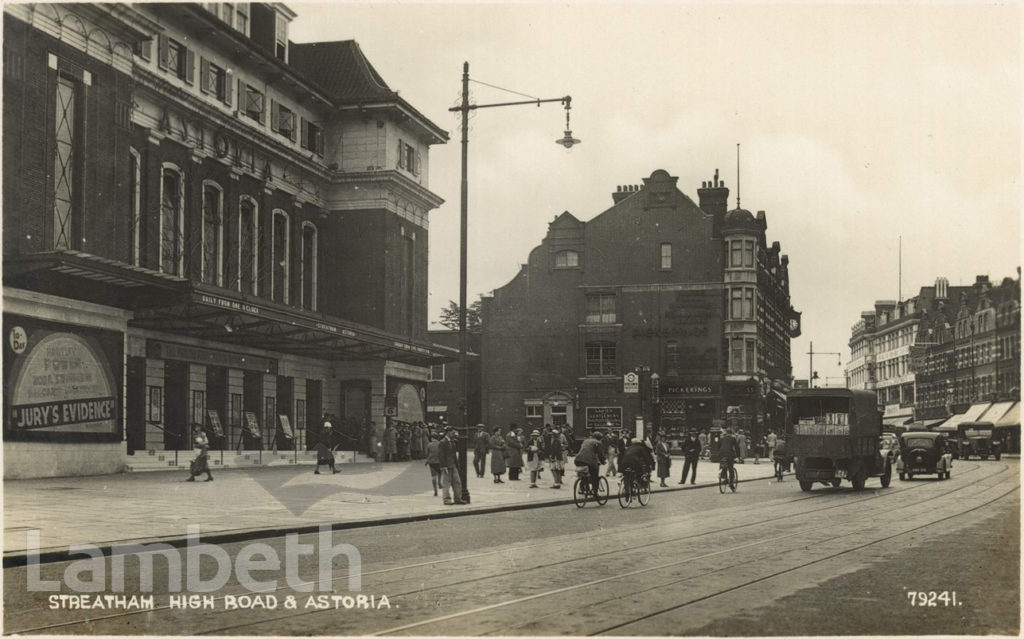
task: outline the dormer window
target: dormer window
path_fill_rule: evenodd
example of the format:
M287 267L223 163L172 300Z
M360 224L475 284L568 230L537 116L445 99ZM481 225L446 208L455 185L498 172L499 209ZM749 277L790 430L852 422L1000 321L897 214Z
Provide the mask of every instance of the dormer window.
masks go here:
M570 250L564 250L555 254L555 268L579 268L579 256L578 252Z
M282 14L277 14L275 24L275 55L281 60L287 62L288 42L288 21Z

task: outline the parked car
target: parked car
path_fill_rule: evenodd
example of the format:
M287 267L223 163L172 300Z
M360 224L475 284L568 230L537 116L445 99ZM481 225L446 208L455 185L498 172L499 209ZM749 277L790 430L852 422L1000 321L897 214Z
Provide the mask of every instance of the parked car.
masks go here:
M991 454L997 462L1001 455L1001 445L1000 436L996 431L993 422L961 422L958 426L960 458L967 459L972 456L976 456L986 461Z
M912 479L914 475L936 474L940 480L950 478L951 474L952 461L951 446L947 444L945 436L941 433L918 431L910 431L900 435L900 452L897 462L897 472L900 480Z

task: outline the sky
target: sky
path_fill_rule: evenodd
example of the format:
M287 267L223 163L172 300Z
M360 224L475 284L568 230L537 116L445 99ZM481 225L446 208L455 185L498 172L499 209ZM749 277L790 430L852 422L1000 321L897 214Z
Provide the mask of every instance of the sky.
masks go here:
M572 134L583 143L569 151L553 143L565 133L565 111L558 103L485 109L472 113L469 136L469 232L468 289L470 301L510 282L556 216L566 210L585 222L611 207L617 185L637 184L660 168L679 178L678 187L696 202L699 185L717 170L730 189L729 208L736 208L737 143L740 147L742 208L767 211L767 242L779 241L790 260L791 303L802 313L802 336L792 342L793 373L806 379L811 341L816 354L814 368L827 383L841 384L852 324L878 300L910 297L942 275L953 285L969 284L981 273L996 281L1015 276L1021 261L1021 6L1007 5L692 3L662 1L621 3L288 3L298 13L289 36L296 42L354 39L389 86L450 135L449 142L429 150L429 188L446 201L430 214L429 308L432 321L459 292L460 136L458 114L447 111L460 101L463 62L470 63L471 101L479 104L572 95Z

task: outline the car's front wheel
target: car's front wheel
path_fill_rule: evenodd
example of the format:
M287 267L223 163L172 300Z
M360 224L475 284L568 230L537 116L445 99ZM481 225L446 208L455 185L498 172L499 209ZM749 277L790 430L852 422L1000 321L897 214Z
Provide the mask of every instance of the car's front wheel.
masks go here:
M885 468L880 480L882 488L886 488L890 486L892 475L892 467L891 463L887 460L885 464Z

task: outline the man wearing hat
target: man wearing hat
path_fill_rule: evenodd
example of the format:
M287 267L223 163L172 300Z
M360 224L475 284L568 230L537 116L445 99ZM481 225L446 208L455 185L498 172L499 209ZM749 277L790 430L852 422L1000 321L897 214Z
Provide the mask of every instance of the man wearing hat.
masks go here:
M552 428L551 433L551 437L546 454L549 460L549 465L552 475L554 483L551 487L553 489L560 489L562 483L561 479L564 472L564 465L566 460L567 442L562 436L559 428Z
M690 483L695 484L697 465L703 447L698 438L698 432L696 428L691 428L686 439L682 443L682 449L684 461L681 479L678 484L685 484L687 475L690 474Z
M441 468L442 490L443 501L445 505L458 504L463 504L462 497L462 482L457 466L456 444L455 440L457 435L454 428L449 427L446 431L444 438L439 442L438 455Z
M529 488L537 488L537 480L539 473L542 468L541 460L544 443L540 431L534 428L529 439L525 446L526 456L526 465L530 472L530 483Z
M484 424L477 424L478 430L474 440L474 453L473 464L478 478L483 478L485 473L487 452L489 448L489 436L485 430Z

